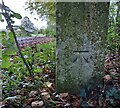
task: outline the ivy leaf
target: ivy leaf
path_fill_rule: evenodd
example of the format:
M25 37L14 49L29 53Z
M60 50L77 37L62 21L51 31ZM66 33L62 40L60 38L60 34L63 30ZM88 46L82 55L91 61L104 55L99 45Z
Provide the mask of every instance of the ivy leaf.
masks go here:
M14 42L14 37L12 32L9 32L9 42L12 42L10 43Z
M11 46L5 50L4 53L7 55L15 55L17 50L18 49L14 46Z
M4 22L4 19L3 19L1 20L0 21L3 22Z
M14 24L16 22L12 20L11 23Z
M18 13L15 13L13 14L15 18L16 17L18 19L22 19L22 16Z
M113 96L119 91L114 87L113 86L110 90L106 91L106 95L107 97L112 96Z
M3 39L6 35L6 32L5 31L1 31L0 33L0 37Z
M0 49L0 58L2 58L2 49Z
M114 87L113 87L108 91L112 92L110 93L114 95L118 92L118 89Z
M9 60L9 57L5 55L3 56L2 57L2 68L8 68L12 65L11 64Z
M114 95L115 99L120 99L120 92L119 92Z
M21 30L25 30L25 28L21 26L19 27Z
M0 14L0 22L2 19L2 14Z
M114 99L110 98L109 100L112 105L115 105Z
M80 91L80 97L85 97L86 96L86 92L85 88L82 88Z

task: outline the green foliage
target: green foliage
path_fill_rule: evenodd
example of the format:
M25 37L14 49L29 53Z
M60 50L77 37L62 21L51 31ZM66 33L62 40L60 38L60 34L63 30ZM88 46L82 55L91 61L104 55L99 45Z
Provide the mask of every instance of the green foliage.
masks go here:
M38 14L36 15L40 15L38 16L44 20L47 20L47 26L48 24L47 29L47 30L51 32L48 33L54 34L56 34L56 3L54 2L26 2L27 6L26 4L27 8L25 9L28 9L31 13L31 14L36 12ZM46 34L48 35L50 34Z
M0 14L0 22L4 22L4 20L2 16L2 14Z
M119 95L120 97L120 91L115 87L111 87L110 89L106 91L106 96L108 100L109 100L111 105L114 106L116 106L115 101L115 99L120 99Z
M111 88L107 91L106 90L106 95L108 98L115 95L118 91L119 90L114 87L113 87Z
M52 43L41 44L43 45L38 45L33 48L32 47L28 47L22 50L23 53L25 58L31 67L32 72L33 71L35 76L38 75L36 74L41 74L40 78L39 76L35 77L36 79L36 80L40 80L42 79L42 73L48 70L45 70L43 69L47 68L45 69L50 68L53 72L55 68L55 43L51 42ZM21 58L17 55L13 55L15 56L6 56L2 58L3 60L3 65L4 67L2 68L7 68L7 71L3 72L3 78L6 79L3 83L6 83L4 87L4 91L11 93L9 92L12 90L16 90L18 88L22 87L26 86L24 87L29 87L29 85L27 85L25 86L24 82L25 78L29 76L29 74L23 63ZM7 95L9 94L5 93L4 92L3 97L7 97ZM12 61L10 62L9 60L11 57ZM34 48L38 49L37 50L37 52L36 52ZM44 68L40 67L42 66L46 67ZM34 86L36 86L35 84Z
M4 17L10 21L6 20L8 24L8 27L12 32L6 30L7 32L4 31L0 32L1 40L2 40L2 44L4 47L1 52L3 56L1 56L2 62L2 66L3 82L3 99L8 96L12 95L12 91L17 90L15 89L28 88L28 87L31 88L37 86L32 84L30 85L29 86L30 82L28 81L26 81L26 77L31 77L30 74L29 70L28 68L30 68L31 72L33 72L36 82L40 82L41 79L43 79L42 74L44 72L48 71L48 70L50 67L52 71L54 71L55 65L55 43L51 43L40 45L39 45L28 47L22 50L22 53L24 56L23 58L18 55L21 55L21 50L18 48L17 50L16 44L14 40L17 37L14 35L14 31L12 31L11 24L14 23L13 18L21 19L22 18L20 14L14 12L7 7L9 9L7 12L3 13ZM24 57L26 59L24 60L27 61L28 66L23 62ZM2 19L1 16L0 19ZM27 84L25 83L28 82ZM6 6L5 7L6 9Z
M111 3L109 11L109 26L108 30L107 43L108 43L107 46L108 50L113 51L111 52L115 52L115 51L118 47L120 44L119 45L120 41L120 37L118 32L120 31L117 31L117 29L119 21L118 19L119 15L118 12L119 14L119 7L117 7L117 3Z
M13 55L15 55L17 50L15 45L13 36L12 32L9 32L8 35L4 32L1 32L2 41L2 45L6 48L2 51L2 56L3 54L2 59L2 68L7 68L11 66L10 60L10 56Z
M43 19L47 18L48 19L52 17L52 19L55 19L56 16L55 11L55 2L26 2L26 7L27 5L26 9L28 9L31 13L32 14L35 10L36 12L40 17L41 18L45 18Z
M18 19L22 19L22 16L18 13L14 13L13 16Z
M2 19L2 15L0 13L0 22Z
M8 56L4 56L3 54L2 59L2 68L8 68L12 65L11 64L9 60L9 57Z
M44 29L42 30L42 34L43 34L47 36L55 36L56 34L56 32L54 30Z
M13 19L13 18L22 19L22 16L18 13L16 13L9 8L10 7L4 6L3 5L3 9L7 10L5 9L8 8L7 13L4 13L3 11L3 16L4 14L7 18L8 17L9 22L13 24L15 23ZM3 19L0 20L1 21L3 22ZM9 17L10 17L10 18L9 19Z

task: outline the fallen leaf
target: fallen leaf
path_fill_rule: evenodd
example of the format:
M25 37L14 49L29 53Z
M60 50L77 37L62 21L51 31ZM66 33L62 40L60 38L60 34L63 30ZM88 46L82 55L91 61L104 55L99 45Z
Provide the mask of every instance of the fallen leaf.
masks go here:
M32 91L29 93L29 97L36 97L38 93L37 91Z
M63 106L68 107L72 104L68 103L67 103Z
M5 106L5 102L0 102L0 108L4 107Z
M109 75L106 75L103 77L105 82L106 82L112 79L113 78Z
M63 102L64 101L68 100L69 94L67 93L60 93L60 98Z
M31 103L32 108L43 108L44 103L42 102L44 101L35 101Z
M54 90L54 86L53 85L55 84L48 82L46 82L47 87L53 92Z
M102 106L103 104L103 97L99 97L98 102L99 106Z
M50 98L50 94L48 92L44 92L40 94L42 95L44 100L48 100Z
M116 76L120 76L120 74L115 72L110 72L111 75Z
M35 98L29 98L25 100L24 105L25 106L30 105L34 99Z

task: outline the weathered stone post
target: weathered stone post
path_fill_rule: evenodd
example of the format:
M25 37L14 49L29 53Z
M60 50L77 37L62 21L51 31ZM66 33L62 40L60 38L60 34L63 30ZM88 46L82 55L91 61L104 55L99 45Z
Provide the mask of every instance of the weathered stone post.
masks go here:
M102 75L104 67L103 66L104 51L105 45L105 39L107 31L108 23L108 3L83 3L85 2L62 3L58 2L56 6L56 23L57 31L56 29L57 35L57 56L56 83L56 87L58 92L67 92L75 94L79 94L80 90L80 86L81 87L86 84L90 81L96 81L98 77Z

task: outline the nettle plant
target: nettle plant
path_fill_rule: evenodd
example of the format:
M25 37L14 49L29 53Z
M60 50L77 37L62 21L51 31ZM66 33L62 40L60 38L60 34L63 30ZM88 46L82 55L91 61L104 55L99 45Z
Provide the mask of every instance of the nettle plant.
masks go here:
M5 6L4 6L1 4L0 3L1 8L0 21L4 21L3 17L5 17L6 22L7 20L8 26L5 28L7 28L4 32L4 30L0 32L1 40L2 44L1 42L2 46L1 44L2 48L2 53L1 51L2 55L1 57L2 61L2 67L1 65L2 69L3 69L7 71L7 70L12 64L12 62L10 62L11 56L16 55L17 53L17 48L15 44L14 38L17 38L15 37L14 36L12 32L13 30L12 26L13 27L12 23L13 25L14 23L13 18L21 19L22 18L20 14L16 13L9 9L9 7Z
M14 22L13 18L21 19L23 17L19 14L14 12L6 6L4 4L0 4L1 11L0 16L0 21L4 21L3 18L6 20L7 24L7 32L3 31L0 32L1 40L1 55L0 59L2 60L1 67L2 74L3 80L3 96L4 98L13 94L11 92L17 89L22 88L26 88L28 87L32 89L32 88L36 88L34 87L41 84L43 85L44 77L43 79L42 72L44 71L48 71L49 67L53 72L55 69L55 63L54 65L55 57L55 43L51 43L39 45L36 45L32 47L28 47L24 49L20 48L14 29ZM20 29L24 29L23 27L19 27ZM26 83L29 79L29 83L26 84Z

